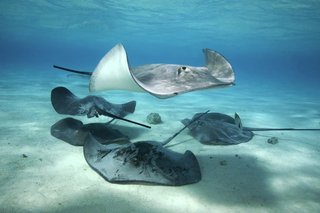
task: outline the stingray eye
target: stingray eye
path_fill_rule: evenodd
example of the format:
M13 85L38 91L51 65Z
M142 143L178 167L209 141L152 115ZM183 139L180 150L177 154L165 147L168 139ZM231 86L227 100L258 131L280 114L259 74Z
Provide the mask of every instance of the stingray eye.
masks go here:
M190 69L185 66L181 66L183 67L179 67L177 73L178 73L178 77L182 72L185 73L186 73L190 71Z

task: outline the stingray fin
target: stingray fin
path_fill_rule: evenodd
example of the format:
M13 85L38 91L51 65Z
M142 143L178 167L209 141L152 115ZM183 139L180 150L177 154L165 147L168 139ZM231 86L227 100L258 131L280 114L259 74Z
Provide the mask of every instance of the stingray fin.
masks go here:
M70 117L68 117L58 121L54 124L51 127L50 132L52 136L68 143L75 146L82 146L84 142L85 141L79 139L82 139L80 138L88 134L80 130L85 125L80 121Z
M96 168L92 167L92 165L94 162L101 161L101 159L102 159L114 149L123 146L118 144L113 143L106 145L104 145L100 143L96 139L91 133L90 134L89 132L84 141L84 147L83 151L84 153L85 159L90 166L91 167L100 174L100 173Z
M67 109L69 105L70 105L78 99L71 91L64 87L55 87L51 92L51 102L53 107L57 113L62 114L68 114L68 110Z
M203 49L203 51L205 55L206 65L208 69L208 70L214 77L223 82L230 84L234 83L235 80L235 76L232 68L231 65L226 58L219 53L210 49L206 48L207 49Z
M126 90L135 91L143 91L137 83L132 75L128 64L127 55L125 50L122 44L117 44L102 58L92 74L90 79L90 83L89 87L90 91L100 91L112 89Z
M134 113L136 105L136 101L130 101L130 102L123 104L122 109L127 112L130 113Z
M235 125L241 129L243 128L242 123L240 117L236 112L235 115Z

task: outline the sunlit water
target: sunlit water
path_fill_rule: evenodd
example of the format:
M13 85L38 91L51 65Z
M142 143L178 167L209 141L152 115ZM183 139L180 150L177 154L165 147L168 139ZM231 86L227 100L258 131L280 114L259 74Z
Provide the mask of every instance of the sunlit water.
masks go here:
M136 141L145 139L164 140L182 127L180 120L191 117L194 113L209 110L232 115L236 112L240 115L245 126L258 127L285 127L320 128L319 68L320 38L320 1L236 1L228 3L221 1L67 1L9 1L1 0L0 5L0 149L1 164L0 171L0 212L122 212L130 211L139 212L246 212L250 211L283 212L318 212L320 208L319 200L320 182L319 132L277 132L257 133L251 142L234 146L207 146L201 144L184 131L172 143L171 149L182 152L188 149L194 152L201 166L202 180L196 184L179 187L110 184L93 171L84 160L81 147L74 147L50 136L50 126L65 116L59 115L53 110L50 101L50 91L57 86L65 86L82 98L88 94L88 79L52 69L52 65L56 64L82 70L92 71L102 56L117 43L123 43L132 66L153 63L170 63L200 66L204 64L202 48L211 48L223 54L231 63L236 73L236 86L217 90L196 91L169 99L161 100L147 94L116 91L95 93L115 103L137 100L136 112L128 118L145 123L147 114L157 112L162 116L163 124L153 125L151 130L142 129L120 121L116 122L117 127ZM104 121L109 118L89 119L76 117L86 123ZM272 136L278 137L280 142L274 146L265 142ZM220 163L226 161L226 165Z

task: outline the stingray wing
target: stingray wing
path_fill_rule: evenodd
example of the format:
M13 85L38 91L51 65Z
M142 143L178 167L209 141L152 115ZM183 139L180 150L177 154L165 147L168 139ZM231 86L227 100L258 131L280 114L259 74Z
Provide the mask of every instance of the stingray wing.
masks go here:
M81 130L84 124L80 121L69 117L70 118L65 118L58 121L53 125L51 127L51 135L74 146L83 146L84 142L84 139L87 135L87 133Z
M98 173L108 181L114 183L147 183L176 186L194 183L200 181L201 175L198 162L192 152L188 151L183 154L177 153L162 147L159 144L150 142L141 142L120 146L113 146L111 149L110 145L103 145L99 143L92 137L89 136L84 146L84 156L89 165Z
M113 117L112 114L119 117L123 117L130 113L133 113L135 110L136 104L135 100L124 104L113 104L107 101L103 98L98 96L87 96L81 99L74 95L71 91L64 87L57 87L52 90L51 95L51 101L52 105L56 112L60 114L75 115L87 115L88 118L92 117L101 115L101 114Z
M55 124L51 126L51 135L63 141L75 146L84 146L85 140L89 133L98 141L103 144L108 144L112 143L123 144L130 142L127 135L122 134L119 130L114 129L107 125L103 123L96 123L84 124L80 121L70 117L59 120Z
M127 56L126 52L122 44L117 44L102 58L97 66L91 76L90 81L89 87L90 91L101 91L113 89L119 90L142 91L144 90L137 83L132 76L128 63Z
M231 65L224 56L217 52L206 48L207 49L203 49L203 50L205 57L206 65L210 74L220 81L225 83L226 84L232 84L235 80L235 76Z

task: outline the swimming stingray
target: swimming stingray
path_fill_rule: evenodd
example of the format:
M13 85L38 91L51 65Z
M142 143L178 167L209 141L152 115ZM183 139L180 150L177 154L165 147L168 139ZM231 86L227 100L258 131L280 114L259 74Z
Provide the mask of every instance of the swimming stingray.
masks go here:
M101 144L110 143L120 143L118 144L130 143L129 138L123 134L118 130L114 129L107 123L94 123L84 124L80 121L70 117L60 120L51 126L51 135L72 145L79 146L83 146L85 142L86 137L90 134Z
M209 49L203 49L207 66L201 67L196 67L187 65L167 64L152 64L144 65L133 68L129 66L126 52L122 44L117 44L102 58L93 72L78 71L54 65L55 68L87 75L91 75L90 83L89 87L90 91L99 91L116 89L143 92L147 92L159 98L167 98L175 96L179 94L201 89L228 86L234 84L235 76L232 68L229 62L220 54Z
M56 112L60 114L73 115L87 115L88 118L94 117L98 117L100 115L108 116L114 118L122 120L149 128L151 127L143 124L123 118L125 116L135 111L136 101L131 101L127 103L121 104L113 104L107 101L102 97L90 95L83 98L79 98L66 88L64 87L55 87L51 92L51 101L52 105Z
M201 178L201 174L198 162L196 158L192 152L188 150L183 154L175 152L164 147L167 144L176 136L188 126L187 124L185 127L163 142L149 141L141 141L129 144L122 145L114 144L104 145L100 143L91 135L88 136L84 147L84 155L87 162L93 169L109 182L116 183L149 183L175 186L189 184L198 182Z
M208 113L204 115L199 119L197 118L203 113L196 113L192 119L185 119L181 121L184 125L188 125L192 120L197 119L197 121L188 126L190 133L193 137L199 141L204 144L217 145L230 145L242 143L250 141L253 138L254 134L252 131L297 131L312 130L319 131L320 129L309 129L287 128L259 128L243 127L239 115L235 112L235 119L227 115L219 113Z

